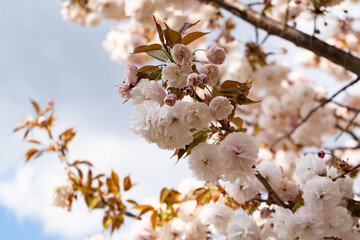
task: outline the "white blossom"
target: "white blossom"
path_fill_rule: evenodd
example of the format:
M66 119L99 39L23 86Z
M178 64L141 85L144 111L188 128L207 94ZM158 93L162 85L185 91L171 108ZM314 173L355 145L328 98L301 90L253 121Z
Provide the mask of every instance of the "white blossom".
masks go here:
M162 71L162 78L168 81L169 88L170 87L181 88L186 87L187 83L187 79L189 75L191 72L191 67L188 65L178 65L173 63L169 63Z
M221 177L222 161L218 151L218 145L210 145L206 143L201 143L193 149L191 154L188 160L190 170L192 171L194 177L199 180L210 181L214 183Z
M227 229L227 234L228 240L260 240L260 230L256 225L248 216L244 215L239 215L234 217L233 217L229 223Z
M234 108L234 106L233 106L228 98L222 96L218 96L214 98L213 98L210 103L209 106L211 112L215 119L220 120L221 120L228 117L232 112Z
M205 225L209 225L210 230L215 234L222 234L222 235L226 234L226 230L228 223L234 214L234 211L231 209L218 201L216 202L211 202L205 205L201 208L199 218L200 216L201 222Z
M53 188L51 194L52 200L52 204L55 206L59 207L66 208L70 207L70 202L69 197L73 194L74 190L73 189L72 182L68 181L64 181L64 182L58 185Z
M162 105L164 104L164 99L166 95L164 88L155 81L152 81L148 79L141 79L137 85L130 91L130 95L132 99L132 103L135 105L140 104L146 101L150 100L155 101Z
M307 181L303 189L303 196L306 206L313 208L315 211L319 211L330 208L334 207L340 202L341 198L339 188L336 183L329 178L325 177L315 177L308 181Z
M295 162L296 166L296 175L301 182L303 184L314 176L324 174L326 171L324 160L318 157L317 154L309 154L302 156L300 159Z

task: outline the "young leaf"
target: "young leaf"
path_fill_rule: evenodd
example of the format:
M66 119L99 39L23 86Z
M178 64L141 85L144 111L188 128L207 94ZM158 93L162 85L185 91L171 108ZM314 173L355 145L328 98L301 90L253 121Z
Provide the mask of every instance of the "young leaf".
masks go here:
M199 20L194 23L192 24L186 22L179 28L178 32L181 33L185 32L185 31L193 26L194 26L199 22L201 21Z
M155 16L153 16L153 19L156 25L157 30L159 38L162 44L164 45L164 36L163 38L164 34L162 28L157 22Z
M147 54L152 57L163 62L168 62L169 60L169 59L166 53L161 49L155 49L157 50L152 50L146 51L146 55Z
M166 42L166 45L172 48L175 44L178 44L182 42L182 38L180 33L171 29L166 23L164 23L166 27L165 31L164 29L164 34Z
M149 45L143 45L135 47L133 54L142 53L155 50L161 50L162 48L163 47L159 44L153 44Z
M123 182L124 186L124 190L126 191L128 190L133 186L131 182L130 176L126 176L128 177L125 177L123 181L124 183Z
M31 158L32 157L38 152L38 150L34 148L31 148L33 149L28 150L25 155L26 157L26 162L28 162Z
M187 45L196 40L204 36L209 33L197 32L193 32L188 34L181 40L181 44Z
M35 110L37 115L39 115L40 112L40 108L37 102L33 100L30 100Z

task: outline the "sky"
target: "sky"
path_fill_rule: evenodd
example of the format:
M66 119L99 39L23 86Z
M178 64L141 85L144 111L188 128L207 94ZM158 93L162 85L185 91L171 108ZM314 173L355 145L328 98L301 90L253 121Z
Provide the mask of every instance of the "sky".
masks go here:
M111 61L101 44L107 33L116 22L104 21L97 27L83 27L71 22L64 21L60 15L60 2L56 0L20 0L14 1L0 0L0 164L0 240L81 240L90 234L102 233L101 220L102 215L100 211L89 212L83 202L75 202L71 213L59 208L53 207L49 197L52 186L66 178L65 171L56 156L47 155L25 165L24 153L30 146L23 142L21 134L13 134L12 130L26 114L34 113L29 100L33 99L45 106L49 98L55 98L56 129L57 133L70 127L75 127L77 135L70 147L70 159L85 159L93 162L97 171L108 173L114 169L122 178L129 174L138 185L127 196L139 202L146 197L157 197L163 187L176 187L182 179L191 176L185 159L175 165L176 158L170 159L172 152L160 150L134 134L129 129L129 120L133 108L130 103L124 104L117 92L116 87L123 79L122 65ZM130 239L129 223L124 228L115 234L122 239ZM271 38L268 46L276 51L279 39ZM306 70L313 78L320 78L316 70ZM281 46L287 47L293 54L295 50L289 43L283 42ZM241 32L253 32L247 25L247 31ZM242 40L250 40L249 35ZM286 57L281 57L291 63Z
M64 21L60 15L60 2L55 0L24 0L14 1L0 0L0 147L0 239L43 240L80 240L89 235L101 232L101 212L89 213L82 201L75 204L71 213L59 208L53 207L49 198L51 187L66 178L65 171L57 158L51 154L24 165L24 154L30 146L24 143L20 133L13 134L12 129L28 114L34 114L29 100L33 99L45 106L49 98L55 98L55 114L57 118L55 128L58 132L74 126L78 135L70 146L70 159L89 159L98 171L108 173L113 169L122 177L130 174L133 181L139 184L129 193L129 197L141 202L144 197L157 197L163 187L176 187L184 177L190 176L186 161L181 161L175 166L175 159L170 159L172 152L160 150L134 134L129 129L129 123L132 107L131 103L124 104L117 92L116 85L123 81L122 65L111 61L101 44L110 28L116 24L111 21L103 22L97 27L83 27L71 22ZM116 234L123 239L129 239L129 223L125 229Z

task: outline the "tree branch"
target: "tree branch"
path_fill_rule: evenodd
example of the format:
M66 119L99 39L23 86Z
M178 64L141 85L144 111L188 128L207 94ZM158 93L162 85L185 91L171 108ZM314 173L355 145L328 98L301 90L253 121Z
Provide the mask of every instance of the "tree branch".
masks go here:
M360 167L360 163L354 166L348 170L346 170L341 174L334 178L333 179L334 182L336 179L344 177L346 174L351 172L356 169Z
M313 52L318 56L324 57L333 62L358 75L360 75L360 59L356 57L349 52L346 52L324 42L314 37L304 33L290 26L284 27L283 24L261 14L254 11L249 7L235 0L202 0L203 2L212 3L221 8L225 9L240 18L248 22L258 28L260 28L268 32L269 34L278 36L291 42L297 46L302 47Z
M303 124L319 109L325 105L330 102L338 95L345 90L359 81L359 77L357 77L357 78L346 85L335 93L328 99L324 100L320 105L315 108L314 108L297 124L293 127L291 131L274 141L270 147L271 150L274 146L275 146L282 140L286 138L291 136L295 131L295 130Z
M266 178L265 178L258 172L256 172L255 175L257 178L263 185L268 192L269 194L273 199L276 204L284 208L291 208L283 202L279 197L274 190L270 185Z

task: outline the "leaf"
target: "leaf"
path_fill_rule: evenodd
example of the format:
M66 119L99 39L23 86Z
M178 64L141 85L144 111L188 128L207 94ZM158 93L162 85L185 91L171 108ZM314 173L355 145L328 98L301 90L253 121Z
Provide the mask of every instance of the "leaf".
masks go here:
M171 192L171 190L166 188L163 188L160 195L160 203L164 203L165 201L165 200Z
M135 47L133 54L142 53L155 50L161 50L162 48L163 47L159 44L153 44L149 45L143 45Z
M92 209L96 208L96 206L100 203L101 199L100 196L93 196L87 195L86 197L85 195L85 200L88 206Z
M196 22L191 24L186 22L179 28L178 32L181 33L185 32L185 31L193 26L194 26L199 22L201 21L199 20L197 21Z
M30 100L38 116L40 112L40 108L37 102L33 100Z
M157 211L153 211L152 215L151 216L151 221L153 229L155 230L157 223L157 215L158 215Z
M187 45L196 40L204 36L209 33L197 32L193 32L188 34L181 40L181 42L182 44Z
M31 149L30 149L26 152L25 157L26 155L26 162L28 162L31 158L32 157L38 152L38 150L34 148Z
M243 119L240 118L240 117L236 117L232 119L232 123L234 123L238 128L242 128L244 122Z
M27 140L27 142L41 145L41 142L38 141L33 139L29 139L31 140Z
M154 210L153 206L149 205L136 205L138 206L134 206L133 209L137 209L141 211L138 215L137 218L139 218L144 214L150 211L154 211L155 209Z
M124 183L124 190L127 191L133 186L131 182L130 176L126 176L128 177L125 177L123 181Z
M152 57L163 62L168 62L169 59L167 55L162 49L160 50L156 49L158 50L154 50L148 51L145 53Z
M129 199L125 201L127 201L127 202L135 205L139 205L136 201Z
M113 220L109 215L106 215L103 219L103 227L106 229L109 227Z
M157 22L155 17L153 14L153 19L156 25L156 27L158 34L160 40L163 45L164 43L164 36L163 38L164 34L162 28Z
M164 23L166 27L165 31L164 29L164 34L166 42L166 45L172 48L175 44L178 44L182 42L182 38L180 33L171 29L166 23Z

